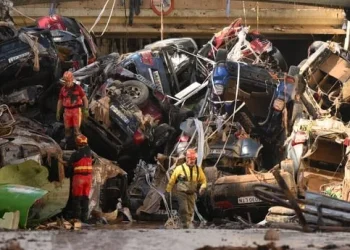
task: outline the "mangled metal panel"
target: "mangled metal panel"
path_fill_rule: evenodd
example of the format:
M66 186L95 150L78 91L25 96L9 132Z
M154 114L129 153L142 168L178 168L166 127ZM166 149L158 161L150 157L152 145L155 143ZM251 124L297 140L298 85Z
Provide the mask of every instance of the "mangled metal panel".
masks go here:
M301 170L298 177L298 188L299 194L304 195L305 191L309 191L317 193L321 193L322 191L322 187L323 187L328 184L336 182L341 182L343 179L344 174L315 168L308 167L306 168Z
M62 155L62 151L58 144L51 138L45 135L32 130L30 128L26 127L22 127L16 126L11 134L12 135L5 136L1 138L9 140L12 144L13 144L21 146L22 145L29 145L36 146L39 150L40 154L44 157L48 157L53 156L57 157Z
M66 205L69 197L70 185L69 179L65 178L60 182L49 182L49 168L42 166L37 162L33 160L29 160L22 163L4 166L0 170L0 184L4 184L8 183L38 188L47 191L47 194L42 198L42 202L36 211L32 211L31 217L29 223L38 223L47 219L61 212Z
M212 191L211 196L215 205L215 206L227 209L233 209L249 205L264 205L261 200L255 197L253 188L256 184L261 183L266 183L274 185L277 185L277 182L272 173L255 173L257 174L239 175L234 175L222 177L218 178L212 187ZM297 190L295 182L293 176L289 173L282 170L281 173L282 178L286 181L289 188L293 194L296 194Z

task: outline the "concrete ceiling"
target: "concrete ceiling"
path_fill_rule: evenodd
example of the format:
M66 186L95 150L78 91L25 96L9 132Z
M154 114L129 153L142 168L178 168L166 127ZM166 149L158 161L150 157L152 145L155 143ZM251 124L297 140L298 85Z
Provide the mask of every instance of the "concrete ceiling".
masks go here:
M288 3L293 4L298 4L313 5L327 7L331 7L340 8L338 7L345 8L350 8L350 1L348 0L292 0L294 1L288 0L246 0L244 1L265 2ZM77 0L12 0L15 6L23 5L27 5L41 3L50 3L54 1L59 2L72 2ZM79 0L82 2L85 0Z
M264 2L284 3L294 4L311 5L326 7L333 8L350 8L350 1L348 0L292 0L294 1L288 0L245 0L245 1Z

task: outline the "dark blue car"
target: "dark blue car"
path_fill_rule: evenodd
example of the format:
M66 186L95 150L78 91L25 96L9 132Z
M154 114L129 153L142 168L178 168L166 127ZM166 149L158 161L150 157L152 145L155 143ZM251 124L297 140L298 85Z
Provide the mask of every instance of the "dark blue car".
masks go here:
M244 101L245 105L236 115L237 119L249 134L256 132L256 130L262 131L269 135L276 133L281 127L282 115L282 111L289 106L292 102L296 84L295 78L284 73L274 72L268 69L253 65L237 62L223 60L218 62L213 72L211 101L213 104L214 111L218 114L223 114L225 113L232 114L235 102L242 103ZM238 94L236 91L238 85Z

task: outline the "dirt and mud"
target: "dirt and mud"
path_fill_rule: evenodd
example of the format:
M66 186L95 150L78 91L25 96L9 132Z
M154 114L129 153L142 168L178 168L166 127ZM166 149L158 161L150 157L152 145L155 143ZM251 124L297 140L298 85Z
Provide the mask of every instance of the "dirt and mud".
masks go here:
M82 249L86 250L93 249L105 250L109 249L128 250L140 250L144 249L163 250L167 248L174 250L217 249L308 249L350 249L349 239L350 233L324 233L308 234L295 231L283 230L278 230L279 238L272 246L271 241L265 241L266 229L227 230L209 229L173 230L147 229L131 229L142 225L138 224L135 226L121 226L125 229L85 229L78 231L28 231L6 232L4 231L0 233L0 250L16 250L23 249L28 250L73 249ZM18 242L17 246L14 242Z

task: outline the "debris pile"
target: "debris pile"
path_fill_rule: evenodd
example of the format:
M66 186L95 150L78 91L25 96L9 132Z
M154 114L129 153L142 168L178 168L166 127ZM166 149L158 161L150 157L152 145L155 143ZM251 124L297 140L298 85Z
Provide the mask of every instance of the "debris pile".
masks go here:
M349 146L349 123L350 54L337 43L317 41L310 46L306 59L297 66L288 66L282 54L267 38L243 25L242 19L237 19L214 36L200 49L192 38L171 38L146 45L143 49L122 56L116 53L100 57L91 35L80 23L71 18L54 15L37 19L37 26L17 30L10 24L0 25L10 36L0 41L0 49L12 42L15 49L2 54L1 72L0 141L0 217L7 212L21 211L20 227L39 224L59 214L70 217L71 209L69 189L71 176L62 165L62 159L67 160L75 147L67 143L62 145L64 127L62 123L54 120L58 95L62 82L61 77L65 70L73 71L74 83L82 87L89 100L89 116L82 126L82 131L88 138L94 152L93 173L93 189L90 195L90 214L99 217L121 211L130 219L168 221L167 226L176 227L178 205L174 195L164 196L169 175L175 167L183 162L185 149L195 147L198 153L197 164L203 167L208 183L207 193L197 199L195 219L203 223L214 218L237 218L249 225L264 219L271 222L300 223L304 229L316 224L321 228L329 224L343 226L348 224L347 210L350 190L348 150ZM39 228L76 228L70 222L62 221L39 226ZM7 194L16 193L20 202L5 208ZM281 209L270 209L271 205L286 207L295 210L295 214Z

